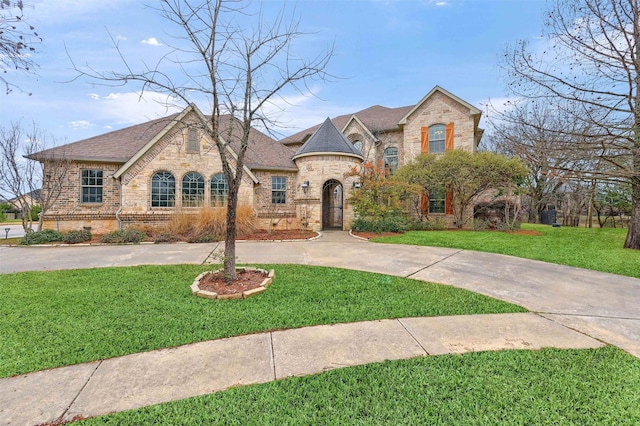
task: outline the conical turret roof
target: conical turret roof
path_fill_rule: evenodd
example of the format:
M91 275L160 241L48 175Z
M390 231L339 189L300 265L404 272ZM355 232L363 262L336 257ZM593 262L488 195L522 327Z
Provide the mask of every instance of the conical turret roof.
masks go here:
M363 159L362 153L357 150L351 141L346 139L328 117L317 131L300 147L293 157L294 160L299 157L303 156L329 154L334 154L351 156Z

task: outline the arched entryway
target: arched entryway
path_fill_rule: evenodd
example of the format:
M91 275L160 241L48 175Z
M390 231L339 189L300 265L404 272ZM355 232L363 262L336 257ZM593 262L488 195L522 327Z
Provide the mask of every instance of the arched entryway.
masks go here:
M323 229L332 228L337 228L342 229L343 225L343 187L341 183L334 179L332 179L325 182L323 186L322 201L322 223Z

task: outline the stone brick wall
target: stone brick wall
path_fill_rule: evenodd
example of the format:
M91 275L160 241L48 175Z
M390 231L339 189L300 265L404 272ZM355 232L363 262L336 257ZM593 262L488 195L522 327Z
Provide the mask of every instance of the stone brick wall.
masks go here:
M318 155L299 158L295 160L299 170L298 182L310 181L306 195L300 188L296 195L296 210L302 224L306 224L306 228L317 231L322 229L322 193L324 183L332 179L339 181L343 187L343 229L348 230L355 216L348 200L354 184L359 179L351 173L360 166L361 161L354 157L331 155Z
M474 153L476 149L475 142L475 133L474 120L468 108L452 99L438 92L436 92L416 111L410 116L403 132L404 140L404 155L403 162L405 163L421 153L421 128L430 126L436 124L443 124L454 123L454 148L467 150Z
M257 214L257 227L261 229L299 229L303 227L297 214L296 207L296 199L298 195L302 190L300 186L303 181L295 171L268 171L263 170L254 172L260 183L254 187L254 208ZM272 204L272 177L285 177L286 181L285 204Z
M57 201L44 215L43 229L53 229L61 231L80 230L86 227L91 229L93 233L105 233L113 229L117 229L116 213L119 207L120 195L120 185L111 177L121 165L108 163L72 162L66 174L62 191ZM81 198L81 182L82 170L103 170L102 203L82 203ZM45 177L48 171L45 167Z
M222 172L222 164L218 150L203 132L199 132L200 138L200 152L187 152L186 143L188 128L182 125L178 131L167 134L160 140L133 165L128 169L122 177L123 188L122 207L122 214L147 214L152 213L162 217L168 212L173 212L185 209L197 209L182 206L182 179L188 172L196 172L203 176L205 182L204 189L204 205L211 205L211 178L215 175ZM175 207L151 207L151 185L153 174L162 171L170 172L174 176L176 183L176 190ZM249 176L244 174L239 193L239 203L253 204L253 183Z

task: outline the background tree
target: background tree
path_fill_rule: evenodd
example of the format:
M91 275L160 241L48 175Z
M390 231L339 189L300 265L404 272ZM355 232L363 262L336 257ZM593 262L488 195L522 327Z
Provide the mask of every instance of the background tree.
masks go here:
M634 0L554 0L545 15L545 37L548 44L544 49L532 50L526 41L521 41L506 51L503 64L511 91L517 96L542 102L566 101L571 108L564 111L571 120L589 128L590 132L579 136L577 151L583 153L587 159L599 158L609 166L592 170L581 170L580 174L588 181L592 178L622 180L630 183L632 195L632 209L625 247L640 250L640 4ZM571 135L573 126L569 126L567 130L558 131Z
M424 154L397 170L394 177L414 184L418 184L427 191L439 190L445 190L451 193L451 205L457 228L462 228L471 220L474 203L479 195L492 192L495 196L512 196L522 179L526 177L527 173L526 169L519 160L510 158L492 152L479 152L474 154L461 150L452 150L439 155Z
M15 70L29 72L33 72L36 66L31 56L35 51L35 44L42 42L42 38L38 34L33 26L27 23L23 14L25 6L22 1L0 0L0 81L4 84L6 93L9 94L16 87L7 80L2 74L8 74L10 70Z
M18 123L12 123L9 127L0 126L0 195L15 202L22 214L22 224L25 232L30 232L33 228L34 216L32 212L37 204L40 209L37 230L42 230L44 213L48 211L60 196L69 166L69 162L63 157L38 157L39 161L28 161L22 158L21 153L28 157L38 152L45 150L47 146L46 136L34 123L31 129L26 130Z
M245 153L251 142L250 133L253 126L270 132L276 124L267 112L272 102L287 89L304 90L311 79L324 79L328 76L325 69L332 54L331 48L309 59L297 56L294 50L294 42L307 34L299 30L299 20L286 16L284 9L269 23L262 10L250 10L252 3L230 0L203 1L197 0L161 0L155 10L176 28L180 35L175 36L177 45L154 66L150 67L143 63L136 67L127 59L113 40L125 71L102 71L91 68L74 66L80 75L105 83L121 84L138 82L143 90L153 90L165 93L188 104L195 98L210 105L212 113L203 129L211 137L220 156L228 187L224 261L224 274L228 281L237 279L235 267L236 214L238 203L238 195L243 175ZM177 68L181 71L179 75L170 74ZM232 154L228 145L234 149Z
M606 182L601 184L597 185L594 198L594 207L597 215L597 219L600 227L610 226L616 228L616 217L619 217L622 221L622 217L629 214L631 209L631 191L629 185L625 183Z
M527 169L528 173L524 183L524 193L527 198L529 221L537 223L543 210L550 204L556 205L560 189L566 188L567 182L575 178L577 171L594 167L593 163L582 160L583 154L577 151L580 145L577 138L586 131L576 127L583 123L577 123L567 116L555 105L524 100L520 102L509 102L506 109L497 110L493 107L490 115L490 129L485 137L491 149L498 153L520 159ZM571 131L567 131L567 127L571 127Z

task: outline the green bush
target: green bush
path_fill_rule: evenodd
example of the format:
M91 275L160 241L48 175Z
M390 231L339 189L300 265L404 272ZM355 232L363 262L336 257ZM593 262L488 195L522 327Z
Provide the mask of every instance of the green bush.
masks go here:
M104 235L101 240L102 242L107 243L115 244L130 243L138 243L142 241L146 238L146 234L138 230L130 229L120 229Z
M61 233L57 231L53 230L41 230L43 231L30 232L26 233L24 237L20 241L20 245L27 245L42 244L54 242L59 242L63 241L63 237Z
M442 230L446 229L446 223L444 219L440 217L437 217L424 220L420 220L416 219L409 222L407 230L427 230L431 231Z
M39 214L40 214L42 210L41 206L37 205L33 205L31 208L31 217L32 221L36 221L36 223L39 219Z
M354 231L382 233L383 232L403 232L407 230L408 226L407 220L403 217L394 215L381 218L372 219L356 218L352 227Z
M89 231L83 230L82 231L74 230L75 231L70 231L62 234L62 241L65 243L72 244L79 243L92 240L92 235Z

